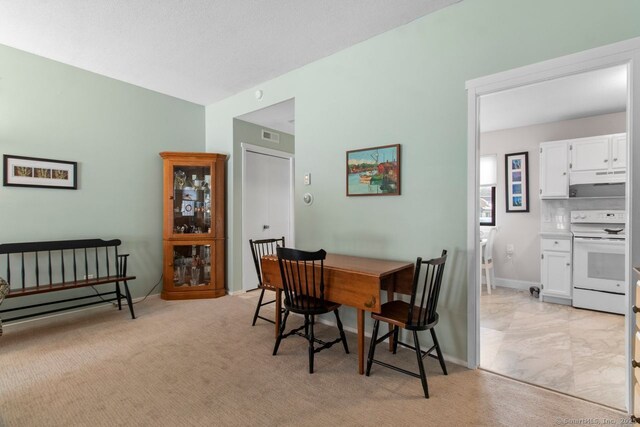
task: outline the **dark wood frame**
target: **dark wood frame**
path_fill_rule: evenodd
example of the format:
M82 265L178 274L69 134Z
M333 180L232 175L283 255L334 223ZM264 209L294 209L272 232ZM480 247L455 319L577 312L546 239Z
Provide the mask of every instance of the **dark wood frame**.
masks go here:
M401 195L401 144L393 144L389 145L370 147L346 151L345 163L345 171L346 195L347 197L370 196L397 196ZM393 193L385 193L363 194L349 194L349 165L348 167L349 154L352 153L371 150L389 148L393 148L391 147L395 147L397 152L398 172L397 188L397 192Z
M480 226L495 226L496 224L496 187L495 185L487 186L491 188L492 210L491 209L492 221L493 222L487 223L479 222ZM480 187L484 187L486 186L482 186Z
M74 190L78 189L77 172L77 162L61 160L40 158L22 156L3 154L3 186L27 187L44 188L50 188ZM73 186L48 185L40 184L29 184L9 182L9 169L8 165L9 159L17 159L31 161L42 161L51 163L55 163L67 165L72 165L72 169L71 173L73 181Z
M505 154L505 208L507 213L525 213L529 212L529 185L528 162L528 152L520 152L514 153ZM510 209L509 207L510 189L509 176L511 172L510 165L511 158L517 156L524 156L524 163L523 168L524 178L523 182L524 186L523 193L523 205L526 209Z

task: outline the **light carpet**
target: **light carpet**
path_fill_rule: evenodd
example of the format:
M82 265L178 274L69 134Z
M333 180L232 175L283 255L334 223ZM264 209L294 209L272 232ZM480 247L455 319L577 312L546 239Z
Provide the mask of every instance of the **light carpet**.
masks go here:
M426 360L431 399L423 399L420 380L374 365L371 377L357 375L356 336L348 333L351 354L346 355L339 345L316 354L316 373L308 375L306 343L301 337L291 337L284 340L277 356L271 356L274 341L273 325L261 321L254 327L250 326L255 300L237 295L212 300L170 301L151 298L136 306L138 319L131 320L127 312L104 307L6 327L4 336L0 340L0 426L140 425L144 426L279 425L431 425L542 426L587 419L620 421L624 415L593 404L516 382L482 371L473 371L448 363L449 376L443 375L436 360ZM379 358L416 370L415 354L404 349L395 356L384 350L377 353ZM318 324L318 338L335 338L337 329ZM289 324L300 323L300 319L293 318Z

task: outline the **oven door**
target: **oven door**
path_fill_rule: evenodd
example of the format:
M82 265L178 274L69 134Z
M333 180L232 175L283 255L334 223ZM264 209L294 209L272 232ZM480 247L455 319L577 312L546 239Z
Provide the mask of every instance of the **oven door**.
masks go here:
M617 239L574 237L573 287L582 289L593 290L622 294L626 294L625 275L625 239Z

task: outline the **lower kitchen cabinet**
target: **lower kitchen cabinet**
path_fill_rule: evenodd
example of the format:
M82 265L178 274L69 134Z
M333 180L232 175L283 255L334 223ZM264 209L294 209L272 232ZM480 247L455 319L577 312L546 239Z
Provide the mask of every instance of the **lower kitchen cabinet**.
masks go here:
M571 247L571 240L565 239L541 239L541 294L543 301L547 297L558 298L566 300L566 303L570 303L572 295L571 276L571 266L572 262Z

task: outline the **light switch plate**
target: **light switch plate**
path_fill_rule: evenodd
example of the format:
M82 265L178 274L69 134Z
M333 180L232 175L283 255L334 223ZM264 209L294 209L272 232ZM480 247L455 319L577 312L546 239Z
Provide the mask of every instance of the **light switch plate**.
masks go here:
M310 185L311 183L311 175L310 173L306 173L304 177L304 184L306 185Z

